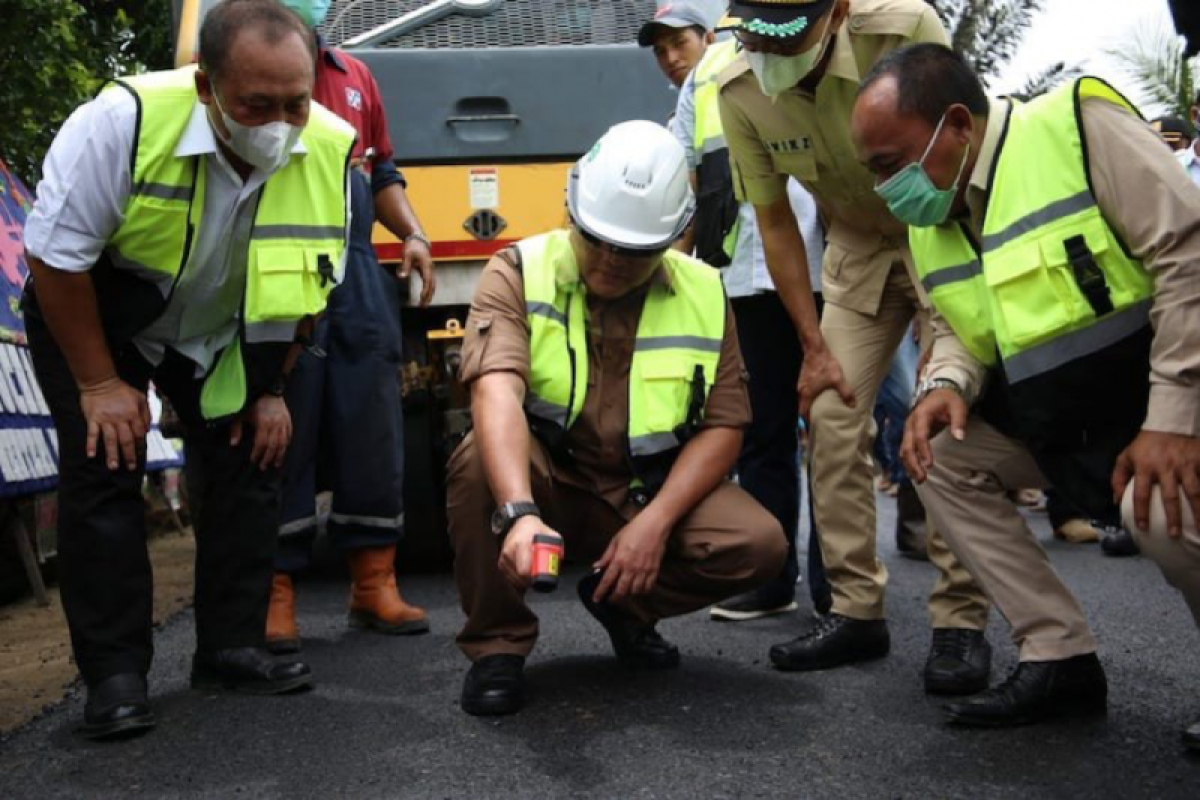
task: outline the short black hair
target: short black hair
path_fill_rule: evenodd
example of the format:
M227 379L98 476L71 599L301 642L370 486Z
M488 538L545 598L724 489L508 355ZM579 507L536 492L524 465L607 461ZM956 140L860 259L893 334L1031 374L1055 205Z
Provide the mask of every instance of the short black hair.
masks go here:
M211 77L220 74L227 65L231 48L238 34L251 27L257 28L269 44L276 44L290 33L297 33L306 44L314 60L316 56L316 46L313 33L297 14L276 0L222 0L209 11L204 20L199 37L199 58L201 66Z
M964 105L973 116L986 116L988 109L988 97L979 78L961 56L942 44L920 43L897 49L886 55L871 68L860 84L859 95L884 77L893 76L897 85L897 112L904 115L914 115L936 126L949 107L956 104Z

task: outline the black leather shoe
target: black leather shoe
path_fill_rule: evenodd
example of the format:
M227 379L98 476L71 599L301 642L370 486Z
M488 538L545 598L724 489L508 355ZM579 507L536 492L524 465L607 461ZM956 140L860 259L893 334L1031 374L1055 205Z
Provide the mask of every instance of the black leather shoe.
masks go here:
M597 619L607 632L618 660L626 666L645 669L666 669L676 667L681 663L679 649L663 638L656 630L654 624L648 625L632 618L615 606L606 602L594 603L593 596L603 573L598 571L589 574L579 581L577 589L581 601L590 614Z
M1184 730L1182 734L1182 741L1185 747L1191 750L1200 751L1200 720Z
M245 647L220 650L208 653L197 652L194 656L191 677L192 688L204 690L221 689L256 695L275 695L288 693L312 686L312 672L306 664L296 661L276 661L265 648Z
M924 670L925 689L927 693L939 695L968 695L987 690L991 664L992 649L983 632L971 629L941 628L933 630L932 642Z
M497 716L513 714L519 711L525 703L525 685L523 673L524 657L512 654L498 654L482 657L473 663L464 680L461 699L461 709L472 716Z
M1100 540L1101 549L1105 556L1118 557L1131 556L1140 554L1140 549L1130 532L1122 527L1106 527L1101 527Z
M84 723L77 729L81 735L91 740L112 740L131 737L145 732L153 728L157 723L148 703L146 679L140 674L129 673L112 676L89 688L84 711Z
M794 598L794 588L789 587L789 593L782 593L774 587L762 587L725 600L709 609L711 619L721 621L747 621L791 612L797 609L798 605Z
M857 620L832 613L817 620L813 628L794 640L771 647L768 657L776 668L785 671L807 671L829 669L848 664L881 658L887 655L890 649L890 637L885 620Z
M1005 727L1029 724L1058 716L1079 716L1105 713L1107 706L1107 684L1105 674L1095 653L1058 661L1036 662L1021 662L1013 673L1000 685L974 697L944 706L944 711L951 722L974 727Z

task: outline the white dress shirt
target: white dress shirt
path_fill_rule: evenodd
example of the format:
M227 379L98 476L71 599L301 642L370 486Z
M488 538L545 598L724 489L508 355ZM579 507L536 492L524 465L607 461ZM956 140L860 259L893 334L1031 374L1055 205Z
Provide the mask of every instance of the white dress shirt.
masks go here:
M1178 152L1176 156L1187 171L1193 182L1200 186L1200 156L1198 156L1196 150L1198 139L1197 142L1193 142L1190 146Z
M245 289L248 248L257 205L269 173L255 169L244 183L220 150L203 104L197 102L174 154L178 158L203 157L206 185L203 214L187 261L168 304L161 316L133 340L140 353L155 366L162 361L167 346L197 363L197 377L203 376L212 365L215 355L236 337ZM27 251L53 268L69 272L90 271L123 221L131 190L130 160L137 121L137 103L127 91L106 92L76 110L64 125L47 153L34 207L27 219L24 235ZM298 140L291 156L304 157L306 147ZM347 182L347 232L349 228L349 191Z

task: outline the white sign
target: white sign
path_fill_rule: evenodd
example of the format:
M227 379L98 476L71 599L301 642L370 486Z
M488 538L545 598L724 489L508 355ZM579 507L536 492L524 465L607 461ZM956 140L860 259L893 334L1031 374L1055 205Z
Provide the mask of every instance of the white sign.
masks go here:
M490 209L498 209L500 204L500 189L498 168L490 167L488 168L471 168L469 172L469 185L470 205L473 210Z

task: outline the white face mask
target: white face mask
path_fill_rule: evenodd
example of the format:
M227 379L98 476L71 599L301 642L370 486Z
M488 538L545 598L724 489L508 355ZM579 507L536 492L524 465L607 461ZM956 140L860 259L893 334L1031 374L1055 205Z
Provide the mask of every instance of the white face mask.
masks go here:
M819 41L802 53L787 56L767 53L746 52L745 56L762 89L763 93L771 97L776 97L794 87L816 67L824 53L829 40L825 38L832 20L832 13L826 17L825 28Z
M258 126L246 126L231 118L224 109L215 90L213 96L225 127L229 134L227 139L214 129L218 136L238 157L256 168L269 173L285 165L304 128L281 121L277 121Z

